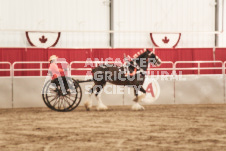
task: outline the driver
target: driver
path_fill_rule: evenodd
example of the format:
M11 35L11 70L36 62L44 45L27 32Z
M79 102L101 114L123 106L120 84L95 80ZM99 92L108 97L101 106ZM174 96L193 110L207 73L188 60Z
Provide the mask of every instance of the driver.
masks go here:
M65 68L64 65L65 67L65 64L63 64L62 63L62 68L60 68L58 67L57 62L58 57L56 55L52 55L51 57L50 55L49 62L50 62L49 71L50 71L52 76L52 80L51 82L56 84L57 87L60 86L62 91L66 90L68 92L70 91L69 88L68 84L66 79L67 79L66 75L68 75L67 70L67 64ZM64 67L64 69L62 69L63 67Z

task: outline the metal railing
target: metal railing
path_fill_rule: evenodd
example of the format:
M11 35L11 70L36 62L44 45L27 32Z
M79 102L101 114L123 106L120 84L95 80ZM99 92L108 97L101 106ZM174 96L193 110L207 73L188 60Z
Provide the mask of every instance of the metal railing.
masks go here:
M224 87L224 103L226 103L226 90L225 92L226 86L226 82L225 84L226 77L225 73L226 67L226 60L225 62L219 61L178 61L174 63L170 61L165 61L161 62L164 64L168 64L171 66L168 68L150 68L147 70L171 70L175 72L178 70L197 70L199 76L201 70L212 70L210 69L222 70L223 79ZM41 62L40 61L36 62L14 62L11 66L11 63L7 62L0 62L0 64L8 64L10 68L6 69L0 69L0 71L6 71L10 72L10 76L12 77L12 101L14 97L13 95L14 79L15 74L13 73L20 71L40 71L40 76L43 76L43 71L48 71L48 68L43 68L43 64L49 64L49 62L45 61ZM99 64L112 63L116 63L120 65L122 65L122 63L121 62L109 61L108 62L102 61L89 61L91 62L83 61L72 61L69 66L69 70L70 72L76 70L91 70L91 68L78 68L74 67L72 68L73 65L78 64L90 64L92 63L94 67L98 66ZM20 68L15 68L16 65L20 65L18 64L38 64L39 66L39 68L32 68L28 69ZM189 63L194 63L198 65L197 67L180 68L176 67L180 64L187 64ZM222 66L220 67L201 67L201 64L205 64L206 63L218 63ZM176 80L174 78L174 104L175 102L175 95L176 91L175 88L175 84ZM63 62L61 63L65 63L69 64L67 62Z
M87 66L96 67L101 64L106 64L110 63L108 64L122 65L122 62L116 61L72 61L70 64L70 74L71 76L71 71L89 71L93 69L91 68L86 67L82 68L74 68L71 66L78 64L85 64Z
M152 68L149 67L147 71L159 71L170 70L174 71L174 63L171 61L162 61L161 64L167 64L171 66L170 68L165 68L157 67L153 66Z
M226 103L226 80L225 82L226 78L226 73L225 75L226 71L225 73L226 67L226 60L223 64L223 80L224 84L223 82L224 88L224 103Z
M5 71L9 72L9 76L12 76L12 69L11 71L12 66L10 62L0 62L0 64L7 65L9 65L9 68L5 69L0 69L0 72L5 72Z
M200 75L200 70L222 70L222 74L224 74L223 69L223 62L221 61L176 61L174 64L174 68L175 72L178 70L194 70L192 71L196 70L198 71L198 75ZM200 67L201 64L205 64L208 63L215 63L213 64L220 63L221 65L221 67ZM196 64L199 66L197 67L188 67L178 68L177 65L180 64Z
M21 71L19 72L24 71L40 71L40 75L38 76L43 76L43 71L47 71L50 69L48 68L43 68L43 64L49 64L49 63L48 61L44 61L40 62L40 61L35 62L37 61L33 61L29 62L27 61L25 62L14 62L12 66L12 76L16 76L15 75L14 73L17 71ZM22 68L15 68L16 65L20 65L18 64L24 64L26 65L31 64L35 65L33 64L39 64L39 68L30 68L26 69ZM60 61L62 62L57 62L60 63L67 63L68 66L68 62Z
M177 61L174 63L171 61L162 61L162 64L167 64L171 66L169 67L163 67L165 68L158 67L154 67L148 68L148 71L159 71L170 70L174 72L178 71L179 70L186 71L184 70L197 71L199 72L196 74L200 75L201 74L200 71L203 70L221 70L223 75L225 75L226 71L226 60L225 62L219 61ZM0 69L0 72L4 72L6 71L10 72L10 76L15 76L15 72L32 71L39 71L39 76L45 76L47 75L43 75L43 71L47 71L49 70L48 67L43 67L44 64L49 64L49 62L47 61L33 61L29 62L25 61L27 62L14 62L11 66L11 63L9 62L0 62L0 64L8 64L9 66L9 68L5 69ZM122 62L116 61L73 61L68 64L68 62L58 62L61 63L67 63L69 67L69 73L71 76L71 71L89 71L93 68L90 67L96 67L101 64L106 64L108 63L113 64L117 64L118 66L122 65ZM16 68L17 65L21 65L20 64L26 65L31 64L37 64L40 66L37 68ZM201 64L207 64L205 63L221 64L217 66L219 67L201 67ZM197 64L197 67L178 67L178 65L182 65L180 64ZM83 64L87 66L85 67L74 67L75 65L79 65L77 64Z
M226 60L223 64L223 74L225 74L226 73L225 69L226 71Z
M34 61L29 62L25 61L27 62L14 62L12 66L12 75L14 76L15 71L40 71L40 76L42 76L42 71L49 70L47 69L43 69L43 64L45 64L50 63L46 61L44 62L32 62ZM40 66L40 68L32 68L28 69L20 68L19 69L17 68L16 70L15 66L20 64L39 64Z

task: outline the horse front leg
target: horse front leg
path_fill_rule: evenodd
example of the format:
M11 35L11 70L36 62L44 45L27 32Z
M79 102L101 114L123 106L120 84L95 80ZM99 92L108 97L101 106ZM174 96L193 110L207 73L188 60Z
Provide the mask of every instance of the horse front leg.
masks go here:
M94 87L95 85L88 91L89 93L88 99L84 102L84 106L88 112L89 111L90 111L92 107L92 101L91 97L94 91Z
M134 93L135 97L133 101L135 102L132 107L132 110L138 111L139 110L145 110L145 108L141 105L138 103L145 97L146 93L146 92L141 85L140 89L138 86L134 86ZM138 91L140 91L144 93L145 94L143 94L139 96L138 95Z
M95 94L98 100L97 108L98 112L100 110L106 110L109 108L105 105L104 105L101 99L101 95L100 92L103 88L103 85L99 85L96 89L96 94Z

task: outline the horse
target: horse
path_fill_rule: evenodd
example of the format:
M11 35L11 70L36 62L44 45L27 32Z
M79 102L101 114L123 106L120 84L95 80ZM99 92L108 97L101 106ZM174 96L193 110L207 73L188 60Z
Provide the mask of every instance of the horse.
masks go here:
M107 82L108 82L115 85L120 85L132 87L134 88L134 92L135 98L132 100L136 103L132 106L132 110L144 110L143 106L139 104L139 101L145 97L146 92L144 88L142 86L144 82L146 73L149 63L150 63L154 66L160 66L161 64L161 59L151 51L147 49L142 53L138 56L135 58L125 62L128 64L119 67L112 64L99 65L91 71L93 76L94 86L88 91L89 93L89 99L83 104L88 112L91 109L92 105L91 95L95 92L95 95L98 100L97 110L106 110L109 108L105 105L104 105L101 99L100 94L101 90L103 89ZM144 92L142 93L144 94L138 96L138 91Z

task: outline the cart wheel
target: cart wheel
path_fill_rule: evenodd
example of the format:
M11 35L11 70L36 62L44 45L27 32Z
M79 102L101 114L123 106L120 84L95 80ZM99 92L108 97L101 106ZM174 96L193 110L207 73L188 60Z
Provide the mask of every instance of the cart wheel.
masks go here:
M79 84L76 80L72 79L73 80L68 80L68 85L70 85L70 87L65 94L62 91L59 85L57 87L55 83L51 83L51 80L48 81L44 86L42 93L43 100L44 102L50 109L61 112L66 112L74 110L79 104L81 102L82 96L82 92L81 88Z

